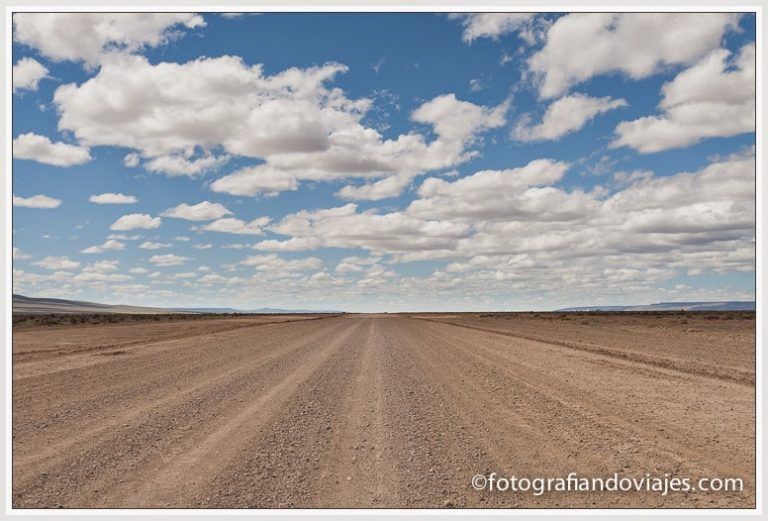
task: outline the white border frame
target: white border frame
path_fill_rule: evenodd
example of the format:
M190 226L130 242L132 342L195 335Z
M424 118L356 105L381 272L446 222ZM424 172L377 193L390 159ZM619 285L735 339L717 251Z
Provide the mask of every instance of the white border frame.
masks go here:
M3 144L5 167L2 200L4 212L3 240L2 317L5 352L3 445L5 450L3 481L3 513L8 516L36 517L73 516L143 516L162 517L186 515L227 516L253 515L276 518L318 516L322 517L357 516L373 517L387 515L421 517L527 516L534 518L561 516L613 516L617 518L655 515L676 516L730 516L749 517L762 516L765 462L763 458L763 400L764 384L762 379L765 360L763 356L763 257L765 246L763 234L763 135L763 67L765 60L763 53L763 5L706 5L705 0L698 4L680 5L620 5L599 4L576 6L550 4L546 6L513 5L513 0L499 4L487 3L477 6L453 5L448 1L415 5L381 4L346 4L342 1L331 5L197 5L187 2L176 5L120 5L108 6L83 2L78 5L24 5L20 0L19 4L6 6L3 40L5 46L4 85L5 138ZM400 12L408 13L429 12L600 12L750 12L756 15L756 149L756 403L756 509L424 509L111 509L12 509L12 441L11 437L12 385L12 228L11 182L12 100L11 76L12 62L12 12L92 12L197 12L201 13L234 12Z

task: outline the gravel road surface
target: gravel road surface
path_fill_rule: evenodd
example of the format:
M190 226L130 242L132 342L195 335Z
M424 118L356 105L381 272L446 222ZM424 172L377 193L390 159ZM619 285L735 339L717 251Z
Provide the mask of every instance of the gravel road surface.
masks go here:
M14 335L29 354L15 353L13 389L13 505L18 508L186 508L303 508L716 507L753 507L755 499L755 384L737 371L705 371L709 366L681 361L679 349L670 363L661 363L665 350L656 348L652 358L621 356L621 344L591 350L531 339L530 331L517 338L513 328L500 333L415 316L383 315L347 315L274 323L238 323L232 328L195 329L193 336L139 334L146 325L131 325L140 340L105 347L80 339L87 349L44 348L65 333L30 331ZM555 478L574 472L586 477L629 476L738 477L744 480L743 492L694 493L620 492L523 492L475 490L470 482L474 474ZM105 336L109 328L78 328L79 335Z

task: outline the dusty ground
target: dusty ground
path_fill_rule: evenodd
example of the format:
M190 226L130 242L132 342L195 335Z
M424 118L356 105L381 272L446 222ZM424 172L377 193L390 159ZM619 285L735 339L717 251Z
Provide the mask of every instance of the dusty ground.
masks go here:
M450 315L351 315L266 324L263 319L227 319L182 323L44 328L18 331L14 336L13 429L13 503L14 507L407 507L754 507L754 314L725 319L691 316L501 315ZM545 494L475 491L469 484L474 474L492 472L523 477L562 477L573 471L587 477L630 476L741 477L746 485L742 493L613 493L553 492Z

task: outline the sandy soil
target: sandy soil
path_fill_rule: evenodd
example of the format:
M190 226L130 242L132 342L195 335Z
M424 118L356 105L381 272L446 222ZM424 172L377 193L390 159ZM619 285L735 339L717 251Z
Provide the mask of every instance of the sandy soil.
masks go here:
M13 421L13 505L17 507L208 507L212 508L425 507L743 507L754 507L754 321L709 321L704 325L659 323L658 317L639 317L628 325L607 317L590 325L555 326L548 314L519 321L469 315L349 315L271 324L239 324L228 329L212 320L208 328L168 338L166 330L145 331L155 325L106 326L18 332L14 340ZM472 475L493 472L503 476L562 477L573 471L587 477L629 476L741 477L746 485L742 493L672 493L554 492L543 494L477 491L470 486Z

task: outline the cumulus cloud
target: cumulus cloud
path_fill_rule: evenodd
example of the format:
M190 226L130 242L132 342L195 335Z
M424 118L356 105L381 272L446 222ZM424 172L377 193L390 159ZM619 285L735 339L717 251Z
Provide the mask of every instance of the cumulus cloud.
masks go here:
M50 270L63 270L65 271L72 270L80 266L80 262L71 260L66 256L46 256L45 258L32 264Z
M109 193L96 194L89 196L89 202L97 204L133 204L138 202L137 198L131 195L127 195L120 193Z
M528 65L539 85L539 93L542 98L551 98L561 95L573 85L583 82L596 75L611 73L622 73L633 79L641 79L656 72L665 65L683 65L692 63L717 47L726 31L736 26L738 15L730 13L572 13L557 19L547 32L545 46L529 58Z
M107 239L103 244L91 246L81 250L81 253L90 254L98 254L102 253L106 251L119 251L125 249L125 244L116 239Z
M345 186L336 193L338 197L348 200L365 200L376 201L397 196L411 183L413 177L413 173L405 173L391 176L390 176L372 183L357 186L351 185Z
M80 85L66 84L57 89L53 100L60 114L59 128L71 131L81 143L91 146L125 146L141 154L146 168L173 174L191 175L220 164L231 154L264 160L259 166L242 168L211 183L212 190L237 195L271 195L296 188L301 181L327 181L349 178L378 179L391 176L414 176L421 172L452 166L475 156L468 148L479 133L503 125L508 104L489 108L458 100L452 93L430 100L412 114L415 122L432 126L437 137L429 142L425 136L414 132L387 139L361 122L373 103L369 98L351 99L340 89L328 85L336 76L349 68L336 62L303 69L291 68L272 75L265 74L261 65L248 65L239 57L202 58L184 63L151 63L143 57L119 55L104 59L97 75ZM132 99L130 105L113 102L121 99ZM129 164L137 164L139 156L130 156Z
M211 184L211 189L216 192L221 192L233 195L252 196L260 195L273 196L285 191L292 191L298 189L299 184L297 174L263 165L253 167L246 167L218 179Z
M350 256L342 259L336 266L334 271L339 274L358 273L362 273L371 266L376 264L381 261L381 257L368 257Z
M730 136L755 131L755 44L746 44L736 57L731 57L730 52L724 49L714 51L689 68L683 71L661 88L663 97L659 105L661 114L620 123L616 129L617 139L612 143L613 147L628 146L642 153L649 153L692 145L705 138Z
M18 247L13 247L12 252L12 259L15 260L23 260L30 259L31 255L23 253Z
M174 254L166 254L162 255L155 255L150 257L149 262L159 267L167 267L181 265L185 263L189 258L183 256L179 256Z
M550 292L560 287L604 288L607 280L629 279L638 287L693 270L751 270L754 259L754 190L755 168L753 152L718 160L700 171L657 177L648 172L641 175L628 175L616 189L587 192L576 189L567 190L558 186L569 165L544 158L513 169L480 172L451 181L430 177L418 188L418 198L404 211L379 214L372 210L360 213L355 205L292 213L270 228L272 232L289 237L285 239L257 242L255 249L297 251L322 247L365 249L378 258L388 255L394 263L422 260L454 260L428 279L408 279L408 284L423 285L426 292L455 287L465 291L488 291L490 285L504 280L506 285ZM354 258L339 264L340 274L363 273L366 265ZM541 266L548 266L544 278Z
M21 134L13 140L13 157L17 159L22 159L33 160L41 163L65 167L83 164L89 162L91 158L88 148L59 142L53 142L47 137L31 133Z
M166 243L146 241L139 245L139 249L153 250L167 248L172 246L172 244Z
M133 168L138 167L140 163L140 155L135 152L127 154L128 155L124 156L123 163L126 167Z
M614 99L608 96L599 98L592 97L582 94L573 94L561 98L551 103L542 118L541 122L535 125L530 125L530 116L523 117L512 133L513 138L519 141L530 141L553 140L580 129L588 122L598 115L620 107L628 106L624 99Z
M13 83L12 87L14 93L23 90L36 91L40 80L46 77L49 70L33 58L25 57L20 60L13 66L12 71Z
M239 234L262 235L264 226L269 223L270 218L266 217L260 217L248 222L234 218L221 218L205 225L200 229L204 231L211 231L224 233Z
M95 65L106 55L117 51L126 52L134 52L146 47L157 47L181 35L176 29L182 27L189 29L205 26L205 21L201 15L186 13L14 13L13 18L13 37L15 42L32 47L48 58L57 61L82 61L90 65Z
M25 198L14 195L12 197L12 203L14 207L36 208L45 209L50 209L59 207L62 201L59 199L40 194Z
M139 240L143 238L143 236L139 234L130 235L122 234L111 234L107 236L107 239L121 240L125 240L132 241Z
M161 217L152 217L148 214L137 214L128 214L121 217L110 226L110 230L121 231L127 231L135 229L154 229L159 227L162 221Z
M449 15L449 18L460 20L464 29L462 37L465 42L470 43L479 38L490 38L496 40L501 36L519 29L532 19L534 15L529 13L455 13Z
M471 221L522 218L541 220L563 220L574 219L590 210L591 202L586 196L582 197L551 186L562 178L568 167L567 163L544 159L531 161L526 166L499 171L493 170L481 171L452 182L439 178L429 178L424 181L418 191L420 198L412 202L406 211L410 215L426 218L452 218L467 219Z
M305 69L292 68L272 76L264 75L261 65L248 65L239 57L200 58L186 63L150 63L145 57L116 55L105 61L97 74L81 85L69 84L57 88L54 100L61 113L60 127L71 130L82 140L95 145L121 145L136 149L147 159L182 153L196 147L207 148L222 146L230 153L252 157L262 157L272 154L324 150L328 143L328 134L337 127L357 121L355 113L367 107L368 100L356 102L346 99L340 91L326 89L323 84L348 68L336 63ZM110 102L118 95L136 100L128 105L117 105ZM104 97L111 91L113 98Z
M319 247L322 243L319 239L313 238L294 238L296 237L286 240L277 240L273 239L261 241L253 245L253 249L265 251L274 251L291 252L311 250Z
M103 283L107 282L111 283L128 281L134 279L130 275L111 273L104 273L96 271L84 271L73 276L72 280L77 282L94 283L92 282Z
M272 274L287 273L317 269L322 267L322 262L319 258L313 257L307 257L299 259L286 259L275 254L266 254L262 255L250 256L243 260L240 264L253 267L259 271L266 271Z
M344 199L355 200L379 200L399 195L415 176L424 171L443 168L462 163L476 156L477 152L465 150L467 146L472 144L479 133L489 129L499 128L506 123L506 113L509 108L509 102L505 101L496 107L484 107L460 100L453 94L444 94L436 97L417 108L411 115L411 119L418 123L431 125L438 137L426 147L424 151L416 156L417 160L410 162L402 158L402 167L391 175L371 183L358 186L347 185L336 194Z
M362 248L374 251L387 253L450 248L460 238L468 234L470 228L465 224L452 222L420 219L398 212L379 214L372 210L359 213L356 204L351 203L340 207L311 211L304 210L287 216L271 228L273 232L299 239L312 240L317 244L327 247L352 248Z
M194 177L204 172L218 168L229 162L230 156L226 155L219 156L209 155L195 159L190 159L179 154L173 154L156 157L144 164L144 168L149 171L164 173L172 177L179 176L183 176Z
M479 106L469 102L458 100L454 94L444 94L436 97L417 108L412 115L413 121L432 125L436 134L448 143L463 143L475 136L479 132L486 129L501 127L505 122L505 115L509 107L508 102L494 108Z
M208 201L204 201L195 205L191 205L184 203L180 204L176 207L170 208L161 214L161 216L183 219L193 221L208 221L218 219L226 215L230 215L233 213L222 205L218 203L212 203Z
M92 263L88 265L83 268L83 272L88 272L107 273L114 272L119 270L119 260L103 260Z

